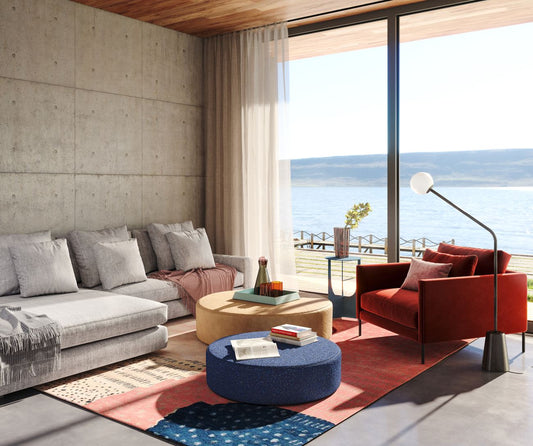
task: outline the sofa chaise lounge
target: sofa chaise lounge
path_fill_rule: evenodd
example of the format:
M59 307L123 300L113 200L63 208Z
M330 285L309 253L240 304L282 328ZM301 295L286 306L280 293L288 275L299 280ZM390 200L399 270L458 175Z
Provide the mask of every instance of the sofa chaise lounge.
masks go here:
M167 345L167 330L164 324L167 320L189 314L182 302L178 289L170 282L147 278L133 283L125 283L110 289L103 289L104 285L99 283L91 289L83 287L83 282L76 284L76 278L83 267L76 263L88 252L73 252L72 244L69 251L64 240L64 247L57 241L51 240L50 231L44 231L40 233L0 236L0 295L0 306L19 307L34 314L45 314L61 326L61 368L48 373L25 377L0 386L0 396L16 391L161 349ZM71 271L57 279L60 283L67 276L67 292L57 283L48 281L35 287L30 268L25 276L15 269L11 258L13 247L23 245L66 250ZM157 270L157 257L147 230L135 230L130 233L136 238L143 273ZM237 269L234 287L251 286L251 262L249 258L225 255L214 255L215 262L229 264ZM125 227L95 231L79 231L85 238L103 241L124 238ZM13 294L14 286L7 278L16 273L20 283L20 292L26 292L44 287L45 292L25 297L21 293ZM176 229L176 225L159 225L169 230ZM67 238L76 245L72 232ZM15 283L17 292L19 284ZM80 243L75 248L80 249ZM88 250L87 244L83 249Z

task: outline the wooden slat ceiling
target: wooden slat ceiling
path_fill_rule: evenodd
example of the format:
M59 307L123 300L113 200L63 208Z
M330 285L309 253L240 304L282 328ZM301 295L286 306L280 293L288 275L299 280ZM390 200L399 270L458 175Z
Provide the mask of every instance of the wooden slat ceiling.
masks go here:
M466 32L512 25L533 22L533 0L486 0L486 1L418 14L409 15L401 18L400 23L400 36L401 42L406 42ZM387 30L385 21L378 21L355 26L341 28L290 38L289 43L289 54L291 60L357 50L385 45L387 40Z
M426 0L214 0L72 0L79 3L197 36L204 37L261 26L282 21L289 21L289 27L304 25L414 3L422 3ZM533 21L533 0L486 0L480 2L403 17L401 21L401 38L403 42L495 27L511 25ZM291 38L289 54L291 59L311 57L384 45L386 41L386 28L383 22L375 22L337 29Z
M73 0L73 1L104 10L197 36L203 37L247 29L283 21L291 21L289 26L296 26L354 14L406 4L420 2L424 0L264 0ZM326 17L320 14L334 12Z

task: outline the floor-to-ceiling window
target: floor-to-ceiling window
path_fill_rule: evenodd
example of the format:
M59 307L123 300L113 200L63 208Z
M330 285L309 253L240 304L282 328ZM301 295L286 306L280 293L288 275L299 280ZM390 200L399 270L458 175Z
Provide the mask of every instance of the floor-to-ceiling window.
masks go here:
M332 255L333 227L345 227L345 214L354 204L368 203L372 210L351 233L352 244L384 246L386 234L386 154L387 148L386 127L387 87L386 70L386 21L379 21L293 38L290 42L290 145L292 181L293 223L296 238L310 243L301 244L297 252L297 270L301 289L326 292L328 283L326 277L327 262L324 257ZM344 263L344 283L340 283L342 266L341 262L333 262L333 284L335 293L353 294L355 287L354 275L356 263ZM365 255L366 263L372 261L373 254ZM384 253L376 248L373 253Z
M426 245L446 241L462 245L491 248L494 240L489 233L433 195L417 195L409 189L409 177L417 171L426 171L432 174L438 191L494 230L498 238L499 248L513 254L512 268L533 274L533 176L531 172L533 161L533 114L530 107L533 102L533 23L530 19L533 12L533 1L527 9L519 10L518 5L527 6L524 2L487 0L481 2L404 16L400 20L400 233L402 241L416 239L419 249L426 239Z
M409 176L418 171L428 171L433 174L437 188L496 231L501 248L514 254L512 268L533 274L533 237L533 177L529 172L533 159L533 134L528 106L533 98L531 86L533 1L527 0L427 1L321 24L318 28L321 32L328 26L337 27L360 21L387 20L389 32L396 25L399 33L388 33L389 55L388 100L391 105L391 86L398 86L399 108L389 107L388 128L383 128L384 135L375 133L374 141L389 137L387 181L389 192L386 217L382 217L373 229L388 220L389 261L395 255L389 244L400 241L402 258L421 254L424 248L442 241L490 248L492 240L489 234L433 196L417 196L408 189ZM293 162L293 177L298 185L300 169L314 172L314 186L326 180L332 170L322 170L322 163ZM377 129L367 126L362 131L358 121L339 108L346 118L336 120L357 133ZM344 134L336 131L329 144L322 142L322 156L335 154L334 147L347 143L334 138ZM337 186L350 185L350 175L357 167L340 163L334 167L339 171L345 169ZM387 66L367 64L367 72L378 78L386 74ZM321 94L309 85L306 113L314 112L313 99ZM309 120L307 128L308 141L316 140L317 121ZM398 71L391 70L391 48L398 46ZM327 85L328 92L355 104L355 99ZM310 206L305 220L311 222L316 214ZM291 66L293 83L297 81L295 69ZM397 127L399 139L390 138ZM330 199L321 205L324 209L332 203ZM360 226L372 222L370 215ZM400 187L396 198L394 193L397 183ZM338 43L329 48L342 48ZM300 229L295 217L295 230ZM382 96L376 94L376 104Z

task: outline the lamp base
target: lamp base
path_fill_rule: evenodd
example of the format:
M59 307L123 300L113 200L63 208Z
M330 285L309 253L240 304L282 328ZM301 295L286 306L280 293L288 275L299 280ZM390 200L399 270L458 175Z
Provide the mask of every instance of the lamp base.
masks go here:
M486 333L482 363L482 369L491 372L509 372L509 363L506 342L505 335L503 332L495 331L489 331Z

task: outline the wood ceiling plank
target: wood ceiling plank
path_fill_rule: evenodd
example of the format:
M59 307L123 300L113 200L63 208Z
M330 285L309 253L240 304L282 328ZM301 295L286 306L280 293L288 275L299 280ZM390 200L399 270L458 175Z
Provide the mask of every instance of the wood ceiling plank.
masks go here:
M168 28L202 37L251 28L277 22L293 20L348 8L358 8L370 4L374 4L371 8L383 8L401 4L417 2L422 0L311 0L163 0L148 1L144 0L72 0L76 2ZM332 17L353 14L353 11L344 11ZM322 20L322 18L311 17L304 22Z
M292 27L408 4L422 2L426 0L236 0L72 0L76 2L186 33L202 37L257 27L281 21L291 21L288 27ZM488 0L482 2L451 8L445 15L438 12L424 13L421 24L408 18L403 19L403 41L440 35L452 34L462 27L472 30L532 21L532 9L533 0L502 0L495 6L496 1ZM301 57L306 57L304 52L322 47L324 51L336 52L339 48L349 48L350 45L335 43L335 38L324 35L316 35L313 43L302 44L309 50L293 51ZM359 33L356 48L375 46L382 38L368 33L366 37ZM460 18L462 8L472 8L471 17ZM336 41L340 43L346 31L339 31ZM314 15L337 11L325 16ZM344 8L356 8L347 11Z

